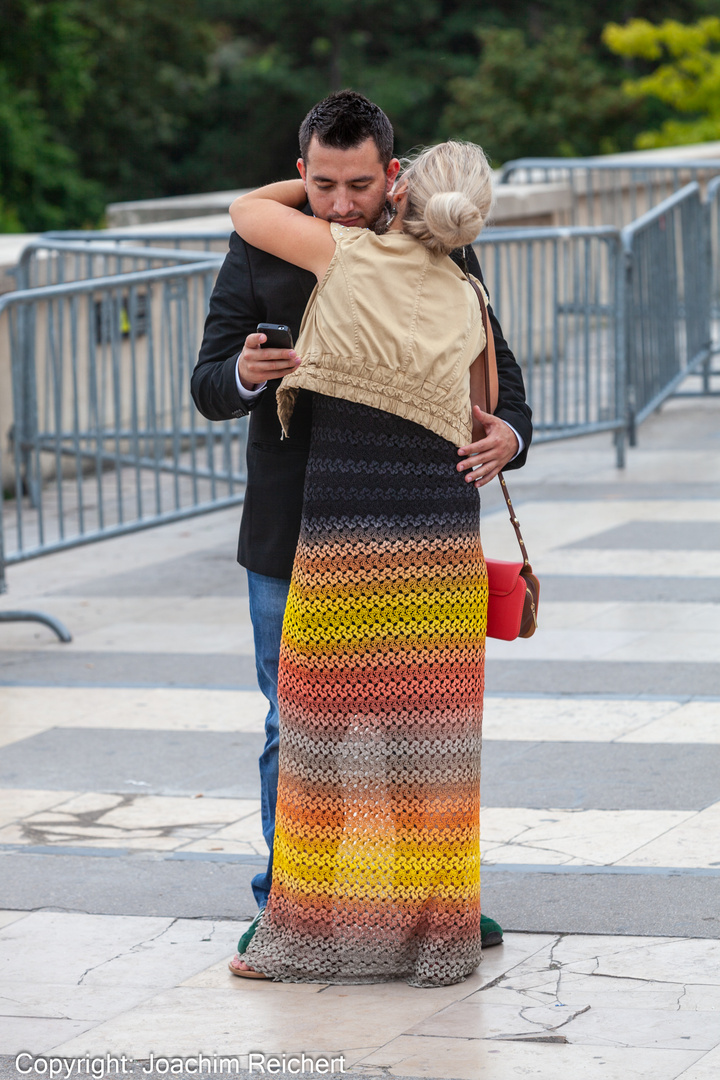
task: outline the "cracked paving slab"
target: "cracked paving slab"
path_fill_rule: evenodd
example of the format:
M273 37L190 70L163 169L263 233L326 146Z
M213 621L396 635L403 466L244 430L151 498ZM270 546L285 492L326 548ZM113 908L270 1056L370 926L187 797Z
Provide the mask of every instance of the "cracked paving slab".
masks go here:
M589 866L612 865L623 859L626 865L635 864L631 854L694 818L698 812L678 810L582 810L555 808L544 810L519 807L482 807L482 852L484 864L560 864ZM701 866L709 865L710 854L703 851L703 859L686 865ZM676 865L666 861L655 865ZM687 856L692 857L693 851L688 849Z
M661 968L680 942L660 940L620 946L610 939L559 936L531 959L513 967L465 999L448 1007L406 1034L453 1038L488 1039L504 1041L562 1042L608 1047L709 1051L720 1043L720 984L689 987L677 979L673 982L640 976L647 963ZM716 961L712 942L695 942L709 953L708 968ZM688 962L685 974L689 979L695 957ZM682 1005L691 990L687 1006ZM616 971L608 976L606 968Z
M249 923L245 922L132 917L90 916L47 911L29 913L1 928L0 937L0 1053L11 1053L29 1049L40 1054L76 1035L81 1035L104 1021L124 1013L180 981L231 955L233 944Z
M16 819L0 828L0 845L57 845L73 847L87 846L158 851L210 851L243 852L265 856L267 849L262 833L259 799L216 799L200 797L161 797L130 794L121 795L88 792L56 802L48 809L25 816L19 815L10 798L6 799L6 814Z
M53 1048L63 1054L114 1052L146 1058L149 1053L190 1054L199 1051L198 1030L205 1052L246 1054L253 1050L295 1052L304 1037L306 1051L341 1053L343 1047L363 1047L347 1066L402 1075L410 1059L423 1058L413 1075L438 1076L429 1066L444 1043L458 1060L494 1063L491 1047L502 1049L502 1060L531 1064L538 1049L564 1053L567 1069L546 1074L557 1078L602 1075L594 1069L601 1060L612 1066L609 1077L676 1077L720 1045L720 943L711 941L591 936L509 934L503 947L487 951L485 963L464 983L427 992L392 982L368 987L246 983L231 977L225 967L239 924L191 920L85 917L40 911L6 927L0 936L33 943L35 967L27 970L24 990L20 971L13 973L2 992L14 1004L19 1023L31 1014L59 1022L80 1022L89 1025ZM312 994L313 1035L307 1038L307 995ZM452 1072L444 1065L440 1075L483 1076L482 1072ZM44 1014L39 1007L43 994L56 1004ZM637 1071L640 1052L653 1073ZM493 1080L517 1073L491 1070ZM372 1031L378 1045L367 1047L367 1031ZM196 968L182 980L183 963Z

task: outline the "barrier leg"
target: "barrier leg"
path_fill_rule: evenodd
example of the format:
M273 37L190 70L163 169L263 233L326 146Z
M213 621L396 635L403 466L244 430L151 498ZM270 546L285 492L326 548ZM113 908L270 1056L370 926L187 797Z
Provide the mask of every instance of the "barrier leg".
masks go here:
M635 447L637 444L637 434L636 415L633 409L628 413L627 430L627 439L629 447Z
M36 612L12 611L0 611L0 622L23 622L27 621L36 622L43 624L50 628L57 636L61 642L68 643L72 641L72 636L63 623L51 616L44 613Z
M711 351L703 364L702 371L702 393L706 396L710 394L711 386L710 380L711 370L712 353Z
M616 467L620 469L626 467L626 433L624 429L620 429L615 432L614 438L616 453Z

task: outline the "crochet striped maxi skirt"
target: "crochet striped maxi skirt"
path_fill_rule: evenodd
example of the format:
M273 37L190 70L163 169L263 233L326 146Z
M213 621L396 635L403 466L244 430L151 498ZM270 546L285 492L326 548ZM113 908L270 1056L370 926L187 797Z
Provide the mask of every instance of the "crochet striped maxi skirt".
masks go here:
M284 622L279 673L280 743L279 777L272 886L267 907L243 958L255 969L276 980L359 984L403 979L413 986L439 986L461 981L481 962L479 814L481 737L487 580L479 533L479 493L457 473L457 448L419 425L369 407L314 394L312 436L300 537Z

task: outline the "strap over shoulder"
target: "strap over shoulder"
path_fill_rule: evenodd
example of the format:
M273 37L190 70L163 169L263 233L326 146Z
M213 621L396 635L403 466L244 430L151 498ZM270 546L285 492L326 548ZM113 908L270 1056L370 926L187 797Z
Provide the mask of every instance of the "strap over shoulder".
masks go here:
M488 318L486 295L480 284L471 276L467 274L467 279L477 295L481 310L485 337L485 347L474 363L480 362L480 376L478 388L483 411L492 414L495 410L499 393L496 353L493 333ZM494 396L496 404L492 406Z
M468 280L476 293L481 309L486 338L486 346L478 359L482 356L482 365L484 376L485 399L486 405L484 411L491 414L494 410L489 407L489 400L492 374L493 368L496 382L497 380L497 365L494 338L488 316L486 295L481 286L472 276L468 275ZM520 524L512 505L504 476L501 470L498 477L523 559L523 569L531 575L532 569L520 528Z

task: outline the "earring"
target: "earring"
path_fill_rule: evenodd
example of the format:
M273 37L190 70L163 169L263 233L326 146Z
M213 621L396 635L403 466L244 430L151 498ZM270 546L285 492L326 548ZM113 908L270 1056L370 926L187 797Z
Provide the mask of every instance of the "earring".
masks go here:
M396 204L387 200L374 227L376 234L381 235L385 233L398 213L398 208Z

